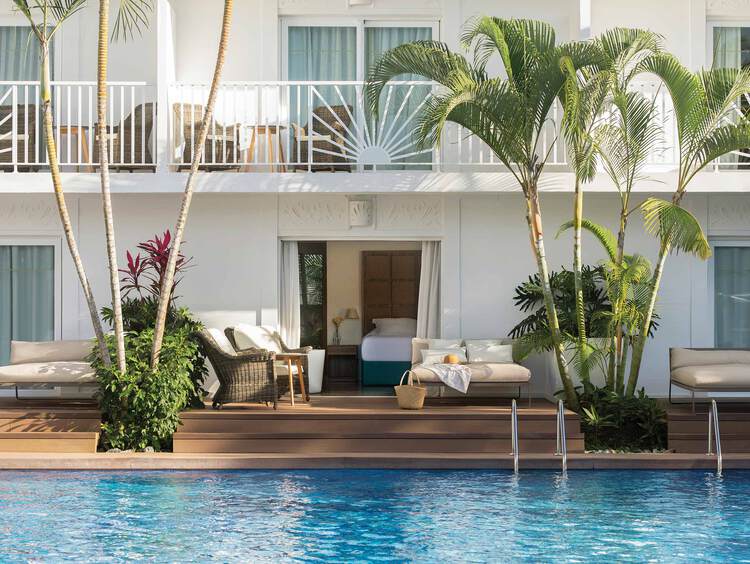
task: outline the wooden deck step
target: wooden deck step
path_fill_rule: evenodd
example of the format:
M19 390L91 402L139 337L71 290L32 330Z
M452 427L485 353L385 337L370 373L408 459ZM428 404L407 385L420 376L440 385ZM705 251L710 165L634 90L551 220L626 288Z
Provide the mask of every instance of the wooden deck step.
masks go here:
M696 413L687 405L672 405L668 412L668 447L675 452L684 453L705 454L707 449L708 431L708 412L709 404L701 403L696 406ZM723 453L750 453L750 403L727 401L718 403L722 447Z
M70 453L95 453L97 448L99 432L62 432L56 431L48 432L23 431L25 432L0 432L0 452Z

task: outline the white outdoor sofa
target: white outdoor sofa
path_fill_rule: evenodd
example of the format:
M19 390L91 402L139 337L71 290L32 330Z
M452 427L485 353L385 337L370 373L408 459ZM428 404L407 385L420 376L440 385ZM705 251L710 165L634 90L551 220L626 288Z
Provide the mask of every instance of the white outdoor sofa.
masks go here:
M469 362L465 364L471 370L471 381L466 395L484 395L495 396L508 390L508 388L517 390L519 399L522 395L524 389L528 398L529 406L531 405L531 395L530 391L531 373L529 369L516 363L475 363ZM412 371L419 379L420 383L426 386L430 397L464 396L460 392L449 390L434 372L422 366L422 351L429 348L429 339L415 338L412 341ZM502 344L513 344L512 339L497 339ZM478 393L478 388L482 388L482 393Z
M750 349L670 348L670 369L669 400L672 404L672 386L676 386L690 391L692 408L695 413L695 392L750 392Z
M92 351L92 343L88 340L69 340L65 341L36 342L20 341L11 341L10 365L0 366L0 387L15 387L16 399L21 399L18 394L19 388L32 388L42 386L91 386L97 384L95 372L85 359Z

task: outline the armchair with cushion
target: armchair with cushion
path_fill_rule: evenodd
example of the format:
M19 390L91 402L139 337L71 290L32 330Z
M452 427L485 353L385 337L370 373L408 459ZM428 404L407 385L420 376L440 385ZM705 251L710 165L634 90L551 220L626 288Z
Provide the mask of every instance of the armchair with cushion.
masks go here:
M203 161L199 168L206 171L227 170L239 168L238 125L223 125L212 119L209 127L203 154ZM193 156L194 147L193 143L197 138L204 121L205 110L204 105L180 103L174 103L173 108L173 142L179 170L190 168Z
M107 140L111 156L110 166L118 171L125 169L132 171L139 168L152 171L154 162L152 151L152 135L154 127L155 103L138 104L119 124L107 126ZM98 139L98 133L94 145L94 159L92 164L96 165L100 161Z
M273 352L253 348L240 351L234 349L218 330L204 330L198 333L205 352L214 369L220 384L213 400L213 407L217 410L227 403L256 402L270 404L276 409L278 393Z
M35 104L20 104L15 106L11 105L0 106L0 171L7 172L13 172L13 162L18 163L18 170L22 172L35 170L39 167L35 164L37 157L37 144L36 133L39 126L36 122L38 110ZM45 161L43 153L38 156L41 161ZM13 136L14 128L15 119L15 137Z
M278 377L278 391L279 397L290 390L289 381L294 381L295 393L302 393L309 402L309 371L308 354L312 351L312 347L291 348L286 345L280 335L274 328L266 326L256 326L245 324L240 324L234 327L225 329L226 336L236 350L240 351L250 348L263 349L274 353L276 364L275 370ZM285 355L298 355L302 367L304 391L299 378L289 378L289 363L279 359ZM291 367L293 377L298 375L298 369L293 363Z

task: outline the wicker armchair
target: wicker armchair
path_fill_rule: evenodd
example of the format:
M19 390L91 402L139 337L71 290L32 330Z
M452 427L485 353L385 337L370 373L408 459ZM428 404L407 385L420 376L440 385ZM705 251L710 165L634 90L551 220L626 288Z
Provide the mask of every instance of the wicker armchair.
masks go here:
M34 171L38 169L38 165L32 164L36 162L37 141L36 136L37 126L36 122L37 114L36 106L31 104L14 106L10 105L0 106L0 171L9 172L14 171L13 164L14 159L18 165L18 170L22 172L29 171ZM15 112L16 134L15 143L12 135L14 115ZM43 153L38 156L42 162L46 158Z
M303 128L293 122L294 137L292 147L292 161L294 170L308 170L308 144L312 138L312 171L346 171L351 172L351 157L347 158L346 152L341 148L345 146L345 138L351 127L352 106L336 105L329 108L325 106L316 107L312 112L316 116L312 121L312 135L309 123Z
M154 171L153 165L154 161L151 149L152 145L151 138L154 126L155 107L153 103L140 104L117 125L107 126L108 148L111 144L110 154L111 158L110 167L117 171L124 170L132 171L139 168L145 170ZM94 157L93 161L95 165L100 162L98 136L94 144Z
M274 331L272 335L273 339L277 344L277 350L273 353L284 354L298 354L302 355L303 379L306 391L309 390L308 358L307 356L314 348L309 346L297 348L292 348L288 347L281 337L279 333ZM278 378L277 382L278 398L289 392L289 378ZM234 348L240 352L234 336L234 328L230 327L225 329L225 334ZM301 394L301 389L298 379L294 379L294 383L295 393ZM286 370L286 366L282 364L279 368L281 370Z
M251 349L229 353L223 350L209 332L204 329L198 335L204 350L216 373L220 386L214 397L213 408L220 409L225 403L256 402L270 404L276 409L278 394L275 370L274 353L258 349Z
M240 153L237 141L239 132L239 127L235 125L222 125L212 119L204 147L203 160L199 170L216 171L238 169L240 165ZM179 159L178 170L189 169L193 158L193 140L197 138L203 124L205 110L204 106L196 104L174 103L173 108L173 137L176 155L181 152Z

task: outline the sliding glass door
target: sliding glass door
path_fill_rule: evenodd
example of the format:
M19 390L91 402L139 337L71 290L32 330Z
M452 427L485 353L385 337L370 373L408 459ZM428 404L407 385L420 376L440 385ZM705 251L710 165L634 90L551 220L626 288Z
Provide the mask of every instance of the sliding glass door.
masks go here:
M713 258L714 314L715 346L721 348L750 348L750 240L746 244L723 242L715 244Z
M51 245L4 245L0 242L0 365L8 364L11 340L45 341L55 339L55 247Z
M331 85L320 84L312 86L291 86L289 111L295 136L305 138L310 132L329 137L328 141L319 140L309 151L333 161L368 167L385 164L384 168L406 168L406 164L432 163L429 151L416 156L412 137L417 112L431 90L429 86L397 85L388 88L382 95L380 118L376 124L363 101L360 88L353 85ZM437 23L359 20L331 22L294 18L285 22L285 67L282 74L288 81L334 82L365 81L379 59L388 50L404 43L437 38ZM398 81L420 80L419 76L403 75ZM299 159L306 162L302 154Z

